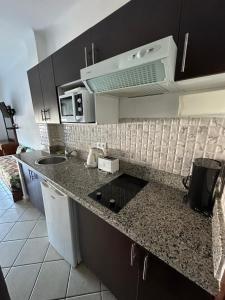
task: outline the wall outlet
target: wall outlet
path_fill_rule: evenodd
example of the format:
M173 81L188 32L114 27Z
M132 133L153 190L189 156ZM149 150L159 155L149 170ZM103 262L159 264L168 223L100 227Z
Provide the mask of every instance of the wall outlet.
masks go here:
M107 148L107 143L105 142L97 142L97 143L96 147L103 150Z

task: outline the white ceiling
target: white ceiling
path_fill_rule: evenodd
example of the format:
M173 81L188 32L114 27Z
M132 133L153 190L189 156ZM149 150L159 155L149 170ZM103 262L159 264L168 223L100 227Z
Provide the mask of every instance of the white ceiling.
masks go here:
M30 29L36 30L40 30L45 28L57 21L57 18L67 12L78 0L9 0L0 0L0 75L13 64L13 61L17 61L21 52L24 48L24 38Z
M48 26L54 22L59 16L67 11L70 7L74 5L77 0L0 0L0 20L2 20L23 26L27 27L31 27L34 29L42 29Z

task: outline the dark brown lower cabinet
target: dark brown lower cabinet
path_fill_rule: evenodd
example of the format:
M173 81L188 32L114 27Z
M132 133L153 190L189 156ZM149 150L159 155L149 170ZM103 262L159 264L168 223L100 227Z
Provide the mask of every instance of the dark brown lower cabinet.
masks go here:
M215 299L205 291L171 267L156 257L145 250L139 246L139 250L141 253L141 259L139 284L138 295L138 299L143 300L152 299L157 300L155 299L178 300L211 300Z
M44 206L41 187L40 181L41 183L41 179L36 173L29 169L29 167L24 164L22 164L22 168L25 181L28 195L30 200L34 206L38 209L44 214L45 214L44 210Z
M205 291L162 261L135 243L130 239L94 214L82 206L78 205L79 234L82 260L114 294L118 300L204 300L211 300L215 298Z
M95 273L110 290L114 292L115 296L119 299L128 300L135 300L137 296L138 272L137 265L131 266L131 262L130 253L133 242L128 238L108 224L83 207L79 206L78 210L79 222L79 233L82 258L87 267Z

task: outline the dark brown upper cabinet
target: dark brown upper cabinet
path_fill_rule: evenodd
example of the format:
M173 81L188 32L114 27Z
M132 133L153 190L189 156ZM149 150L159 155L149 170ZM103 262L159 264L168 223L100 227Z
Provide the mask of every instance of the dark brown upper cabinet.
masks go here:
M225 0L206 0L208 1L201 0L197 1L191 0L183 0L183 4L180 28L176 74L176 80L181 80L215 74L225 72L225 61L224 57L225 49L225 36L224 31L225 9Z
M131 1L76 38L53 54L53 63L55 78L56 87L57 86L80 79L80 70L86 66L114 56L127 51L170 35L173 35L175 41L178 41L179 24L181 5L181 0L131 0Z
M109 16L90 29L91 41L94 45L95 63L100 61L149 43L168 36L172 35L176 43L178 40L179 24L181 8L181 0L175 0L171 1L167 0L132 0Z
M44 112L45 116L46 122L50 124L55 124L60 123L59 115L58 100L56 89L55 81L52 62L52 57L49 57L43 61L39 64L39 69L41 85L45 110Z
M53 61L53 65L55 78L55 82L56 86L62 85L80 79L80 70L90 63L91 48L90 47L90 34L89 30L88 30L57 51L52 55Z
M35 120L37 123L41 123L45 122L44 117L44 113L43 111L44 105L42 93L40 78L39 73L39 67L38 65L34 67L27 72L30 89L32 100L34 113L35 115Z
M28 77L30 88L33 106L35 117L36 123L44 123L55 124L60 123L59 115L58 102L53 69L52 63L52 59L53 58L49 57L28 71Z

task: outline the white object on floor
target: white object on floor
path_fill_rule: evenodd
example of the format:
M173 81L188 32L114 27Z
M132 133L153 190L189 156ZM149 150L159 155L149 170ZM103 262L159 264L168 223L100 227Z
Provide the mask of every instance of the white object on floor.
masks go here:
M59 191L54 187L44 180L41 184L46 218L47 228L49 240L52 245L62 257L70 263L74 268L80 261L80 256L78 239L77 222L77 218L76 214L75 203L72 204L72 200L66 195Z

